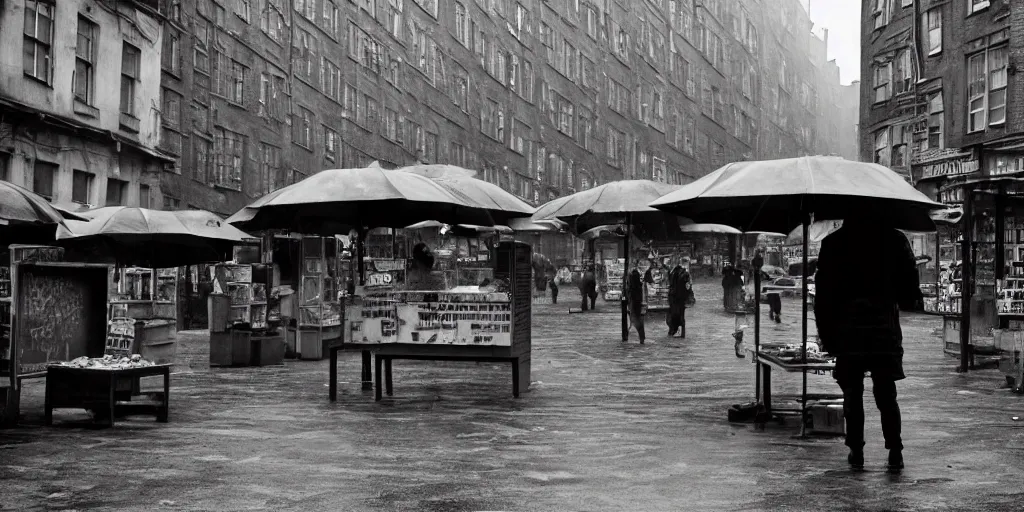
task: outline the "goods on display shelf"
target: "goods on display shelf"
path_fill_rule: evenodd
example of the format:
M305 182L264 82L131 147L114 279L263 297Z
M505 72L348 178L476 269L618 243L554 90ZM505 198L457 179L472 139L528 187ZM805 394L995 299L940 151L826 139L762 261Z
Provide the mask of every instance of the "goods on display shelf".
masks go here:
M0 263L0 375L6 374L11 357L11 273L9 264Z
M341 326L341 305L339 301L339 261L338 240L333 237L303 237L302 242L302 270L299 294L299 327L311 327L316 328Z
M231 263L217 265L211 269L214 275L214 292L227 294L230 300L227 321L228 325L248 324L254 330L266 329L267 325L267 277L266 266L259 264L255 265Z
M787 364L796 364L804 362L803 355L803 349L801 345L795 344L777 345L765 344L761 346L761 353L775 358ZM835 358L829 354L821 352L817 344L809 341L807 347L806 363L810 364L821 363L835 363Z
M367 295L350 307L353 314L346 316L348 339L353 343L383 343L500 346L511 346L512 311L509 293L493 291L471 286L466 286L438 292L410 291L398 291Z
M102 357L91 358L86 356L79 357L69 361L55 362L53 366L76 368L86 368L104 370L111 370L146 367L153 366L154 363L145 359L139 354L135 354L128 356L120 357L112 355L105 355Z
M608 259L604 260L604 268L603 279L598 284L604 292L604 299L610 301L619 299L622 293L623 281L625 274L625 258L619 258L617 259Z

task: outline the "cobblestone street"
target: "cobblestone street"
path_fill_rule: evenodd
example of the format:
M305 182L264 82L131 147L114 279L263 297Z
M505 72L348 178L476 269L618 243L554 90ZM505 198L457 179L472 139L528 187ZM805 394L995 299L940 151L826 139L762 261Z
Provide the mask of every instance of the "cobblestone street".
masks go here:
M662 315L650 316L648 344L620 342L617 304L599 302L597 313L567 314L568 306L578 307L578 291L563 285L559 304L534 306L532 388L519 399L513 399L507 365L395 361L395 396L375 404L371 392L360 391L358 354L346 354L340 364L341 391L337 403L327 401L327 362L289 361L282 367L209 369L206 332L180 333L179 362L172 377L170 424L158 424L149 417L128 418L111 429L92 428L85 412L60 411L52 428L43 427L43 382L26 381L22 427L0 432L0 510L372 510L463 511L481 510L550 511L577 510L1020 510L1024 497L1019 478L1024 470L1024 428L1022 399L1002 388L1002 375L992 370L956 375L954 361L942 355L938 318L915 314L904 318L907 379L899 384L908 467L902 475L887 475L877 412L867 392L867 472L849 472L841 438L796 439L797 421L756 431L753 425L726 422L729 405L754 400L754 365L732 354L733 317L721 313L721 292L716 279L696 284L697 307L688 311L688 339L667 339ZM764 324L765 339L800 340L799 299L785 299L782 325ZM776 394L799 390L799 375L776 374ZM831 377L811 376L812 390L837 391Z

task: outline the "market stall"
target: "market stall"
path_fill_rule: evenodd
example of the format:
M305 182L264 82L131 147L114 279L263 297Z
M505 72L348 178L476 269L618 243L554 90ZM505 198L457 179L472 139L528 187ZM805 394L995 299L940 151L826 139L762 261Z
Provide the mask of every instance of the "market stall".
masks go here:
M894 172L879 165L849 161L836 157L802 157L781 160L738 162L728 165L651 203L653 207L701 222L731 225L744 231L788 232L798 226L802 228L801 269L809 269L810 227L815 220L840 220L859 215L866 211L887 221L893 228L926 232L935 228L930 213L943 207L913 188ZM808 279L802 279L802 329L798 355L801 365L807 365L814 357L808 334ZM808 370L801 370L803 384L800 398L801 434L806 433L811 400L808 391ZM755 310L754 354L756 362L766 358L760 345L760 307ZM757 364L755 372L756 401L763 406L762 388L765 375L762 364ZM755 287L760 288L760 268L764 260L757 257L755 267ZM763 188L764 182L774 183L770 191Z
M388 395L392 391L391 361L399 359L487 361L509 362L512 367L513 395L518 396L524 383L529 385L531 345L530 324L531 298L531 251L528 245L518 242L502 242L492 249L493 282L481 285L454 285L446 283L438 290L395 289L370 285L359 291L355 299L346 308L346 344L331 347L330 398L335 400L337 389L336 361L340 350L373 350L376 355L377 378L376 387L378 401L382 396L381 378L386 378Z

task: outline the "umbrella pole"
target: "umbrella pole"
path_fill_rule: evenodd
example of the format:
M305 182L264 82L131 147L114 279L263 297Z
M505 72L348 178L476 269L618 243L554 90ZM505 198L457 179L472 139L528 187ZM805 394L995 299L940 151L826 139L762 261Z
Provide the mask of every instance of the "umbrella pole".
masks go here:
M754 295L755 300L754 323L754 351L755 373L755 402L760 404L761 398L761 365L757 361L759 352L760 328L760 306L761 270L758 266L753 269Z
M630 271L630 248L631 228L632 216L628 212L626 215L626 235L624 243L625 255L625 265L623 278L624 284L623 289L626 289L627 281ZM622 340L625 343L628 339L629 330L628 315L628 297L623 296L620 300L621 314Z
M808 275L809 226L810 222L808 214L804 212L803 221L802 288L802 364L807 365L808 312L808 304L807 300L808 286ZM806 368L802 373L801 430L801 437L806 437L807 405L807 394L808 382Z

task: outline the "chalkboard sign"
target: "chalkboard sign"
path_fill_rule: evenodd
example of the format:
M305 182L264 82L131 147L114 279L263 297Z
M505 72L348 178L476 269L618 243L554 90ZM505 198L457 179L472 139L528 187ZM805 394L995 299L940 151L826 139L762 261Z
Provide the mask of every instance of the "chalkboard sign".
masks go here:
M49 362L66 361L82 356L98 357L103 355L106 335L106 308L108 267L100 265L44 264L17 264L15 298L14 327L18 374L25 374L43 371Z

